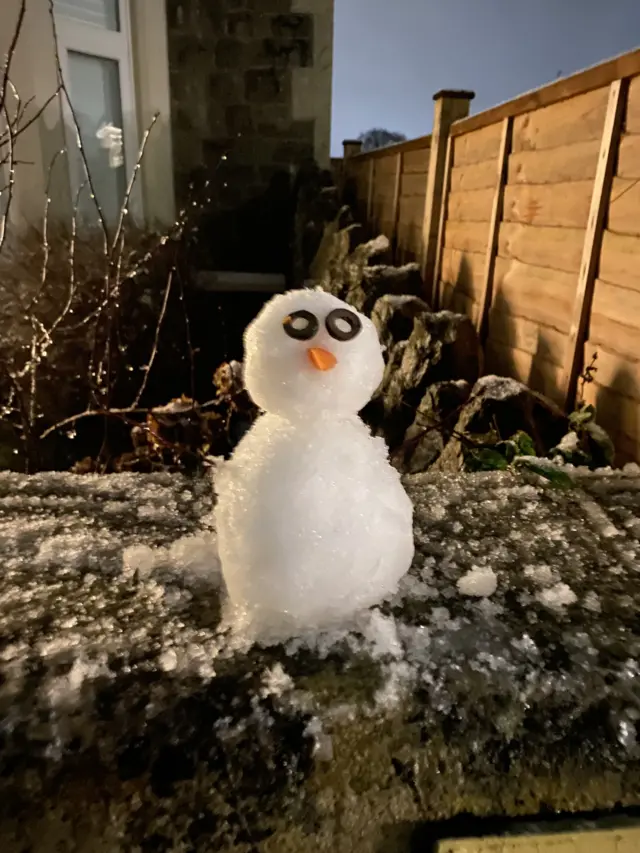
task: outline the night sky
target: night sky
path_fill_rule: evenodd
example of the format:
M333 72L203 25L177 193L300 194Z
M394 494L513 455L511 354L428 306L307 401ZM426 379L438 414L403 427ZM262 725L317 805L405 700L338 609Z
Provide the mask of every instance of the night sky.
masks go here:
M355 138L362 132L376 126L403 133L410 139L430 132L432 123L432 95L440 89L462 88L476 91L471 111L475 113L551 81L640 46L640 0L335 0L335 20L332 155L341 156L343 138Z

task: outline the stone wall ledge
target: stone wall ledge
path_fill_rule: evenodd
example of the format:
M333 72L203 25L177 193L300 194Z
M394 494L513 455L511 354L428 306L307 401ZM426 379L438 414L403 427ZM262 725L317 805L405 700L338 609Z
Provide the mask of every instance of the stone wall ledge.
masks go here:
M640 477L635 469L623 473L573 471L574 489L561 489L508 473L448 476L429 474L406 479L415 507L416 561L395 599L356 620L350 629L301 638L281 646L244 648L220 627L209 482L165 474L96 476L0 474L0 849L5 853L164 851L358 851L413 851L414 828L464 815L509 817L610 810L640 806L640 767L636 725L640 715L639 651ZM492 571L497 587L488 598L461 593L486 585Z

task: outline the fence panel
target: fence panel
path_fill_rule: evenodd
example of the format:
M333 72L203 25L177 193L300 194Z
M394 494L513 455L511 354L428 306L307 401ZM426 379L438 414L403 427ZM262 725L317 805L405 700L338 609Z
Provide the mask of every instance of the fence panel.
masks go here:
M583 389L586 401L597 403L599 421L612 434L621 461L640 460L640 50L636 50L473 116L454 122L449 128L447 175L442 174L443 193L435 268L426 290L439 295L439 306L470 314L483 335L487 371L514 376L570 409L574 405L576 377L597 351L595 380ZM370 230L385 233L396 243L396 262L419 258L423 250L423 226L427 216L427 196L430 136L374 153L378 160L372 171L369 154L353 158L351 172L358 185L359 208L369 215Z

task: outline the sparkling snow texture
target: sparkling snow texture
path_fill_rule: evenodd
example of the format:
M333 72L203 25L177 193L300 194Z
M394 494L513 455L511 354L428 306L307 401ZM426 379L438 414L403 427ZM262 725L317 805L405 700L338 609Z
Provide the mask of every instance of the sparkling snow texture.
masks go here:
M239 444L232 459L216 472L215 485L218 496L215 517L223 573L232 606L244 621L260 632L288 633L334 623L393 594L413 558L412 507L396 471L390 466L385 443L371 435L357 414L370 398L382 378L384 365L377 333L371 321L335 297L320 290L300 290L280 295L271 300L245 332L245 384L254 401L266 411ZM347 310L360 321L361 329L351 340L338 340L329 333L325 318L336 309ZM312 313L318 328L314 336L300 341L285 334L283 319L301 310ZM315 368L309 356L309 348L319 348L335 357L335 366L324 371Z

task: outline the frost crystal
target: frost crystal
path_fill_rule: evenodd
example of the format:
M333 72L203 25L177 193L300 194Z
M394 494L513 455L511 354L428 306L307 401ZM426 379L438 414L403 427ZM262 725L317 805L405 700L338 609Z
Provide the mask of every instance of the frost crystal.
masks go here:
M577 601L577 596L569 586L565 583L560 582L550 588L547 588L539 592L537 596L539 601L547 607L551 609L560 610L569 605Z
M457 587L460 593L464 595L483 598L493 595L497 588L497 577L494 571L490 568L474 567L457 581Z

